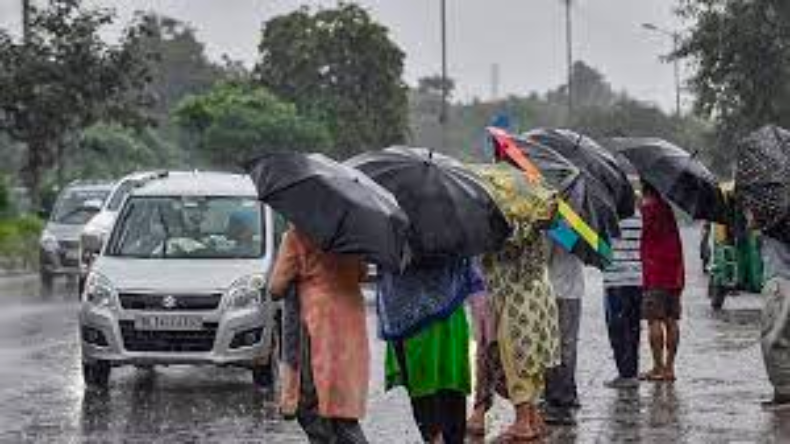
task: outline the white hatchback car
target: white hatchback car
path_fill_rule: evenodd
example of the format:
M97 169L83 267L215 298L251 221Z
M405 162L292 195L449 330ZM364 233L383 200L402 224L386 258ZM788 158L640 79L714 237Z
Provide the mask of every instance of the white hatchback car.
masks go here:
M87 385L103 386L107 384L112 367L123 365L151 366L181 364L206 364L242 366L252 369L254 382L263 385L274 383L280 306L266 294L266 284L275 253L272 210L258 201L254 185L248 176L220 173L196 172L170 174L147 181L131 192L121 209L101 253L92 265L83 293L80 315L83 375Z

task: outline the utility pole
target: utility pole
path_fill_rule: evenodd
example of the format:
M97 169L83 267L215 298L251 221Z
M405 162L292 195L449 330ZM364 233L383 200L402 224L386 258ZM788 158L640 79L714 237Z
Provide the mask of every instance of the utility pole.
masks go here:
M564 0L566 7L566 44L567 66L567 90L568 122L570 125L573 115L573 110L574 106L573 97L573 61L572 16L572 0Z
M30 28L30 10L31 6L30 1L32 0L21 0L22 14L22 33L23 41L27 42L29 38Z
M680 63L678 57L673 57L673 61L675 98L675 111L676 117L680 117L682 112L681 97L681 82ZM680 35L678 32L667 30L650 23L641 24L643 28L669 37L672 41L673 54L676 54L679 48L680 42Z
M441 126L443 148L446 148L447 142L448 101L448 84L447 61L447 39L446 30L447 26L446 19L446 0L441 0L441 15L440 19L441 23L441 56L442 98L441 109L439 118Z

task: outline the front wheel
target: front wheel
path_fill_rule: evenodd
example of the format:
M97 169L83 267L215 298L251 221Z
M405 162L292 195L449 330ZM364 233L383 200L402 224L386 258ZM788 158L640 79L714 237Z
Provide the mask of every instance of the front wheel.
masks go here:
M86 385L90 388L104 388L108 387L111 370L110 362L98 360L100 361L83 362L82 366L83 372L83 378Z

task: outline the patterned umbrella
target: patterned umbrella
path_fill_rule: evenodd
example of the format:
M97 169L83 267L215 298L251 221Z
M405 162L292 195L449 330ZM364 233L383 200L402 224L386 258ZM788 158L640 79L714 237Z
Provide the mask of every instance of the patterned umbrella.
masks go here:
M790 243L790 131L774 126L766 126L744 138L738 145L737 154L736 193L737 199L750 211L757 226L770 236Z

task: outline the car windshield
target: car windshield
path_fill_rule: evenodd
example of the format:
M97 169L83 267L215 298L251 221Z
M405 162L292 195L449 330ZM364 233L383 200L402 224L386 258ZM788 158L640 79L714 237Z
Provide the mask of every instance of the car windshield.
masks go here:
M130 180L126 180L119 185L114 191L106 208L110 211L117 211L120 209L121 205L126 197L135 186L135 181Z
M132 197L127 201L110 242L107 254L115 256L157 259L214 258L257 258L263 255L263 224L261 218L261 204L253 198L229 197Z
M109 189L95 189L82 188L78 189L65 189L58 199L54 208L51 219L55 223L71 225L81 225L86 223L98 212L109 193Z

